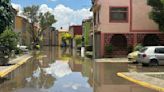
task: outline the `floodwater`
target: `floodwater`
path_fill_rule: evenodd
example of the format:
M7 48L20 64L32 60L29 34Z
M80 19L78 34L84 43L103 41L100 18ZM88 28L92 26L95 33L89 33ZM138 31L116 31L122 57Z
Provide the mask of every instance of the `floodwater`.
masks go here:
M62 48L52 47L45 47L41 50L43 51L38 51L34 52L33 57L25 64L16 70L4 79L0 79L0 92L158 92L151 89L145 88L135 84L117 76L116 73L119 72L126 72L131 71L131 72L135 71L139 72L148 71L153 71L155 72L162 71L161 69L156 67L152 68L142 68L141 66L132 64L122 63L111 63L95 62L87 58L82 58L74 51L76 50Z

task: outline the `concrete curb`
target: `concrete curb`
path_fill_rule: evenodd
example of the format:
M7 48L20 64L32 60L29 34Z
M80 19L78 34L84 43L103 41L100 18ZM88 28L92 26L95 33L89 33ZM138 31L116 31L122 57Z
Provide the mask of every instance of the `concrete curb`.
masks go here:
M27 62L27 60L31 58L32 56L31 57L30 55L26 57L19 60L19 62L14 65L11 66L1 71L0 72L0 78L3 78L4 77L16 69L20 66Z
M151 84L150 84L146 82L140 81L131 77L129 77L122 73L117 73L117 76L121 77L135 83L142 86L152 89L156 90L160 92L164 92L164 88Z

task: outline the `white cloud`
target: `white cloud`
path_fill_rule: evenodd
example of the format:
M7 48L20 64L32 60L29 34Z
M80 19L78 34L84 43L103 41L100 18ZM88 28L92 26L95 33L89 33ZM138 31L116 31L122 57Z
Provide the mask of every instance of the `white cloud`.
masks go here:
M53 9L48 7L46 4L42 4L39 9L39 12L45 13L48 12L53 13Z
M25 18L27 17L23 15L23 10L20 4L11 3L12 7L18 11L17 15L20 16L24 17Z
M43 4L42 6L41 4L40 11L43 11L43 14L46 10L46 12L48 11L55 15L55 17L57 21L53 26L54 26L58 29L62 27L65 29L68 29L69 25L80 25L83 19L85 19L93 15L92 14L89 10L90 9L82 8L84 9L74 10L61 4L57 5L54 9L48 7L47 5Z
M61 4L58 5L53 9L47 6L46 4L42 4L39 9L39 13L40 12L44 13L49 11L51 13L54 15L57 21L55 24L52 25L58 29L62 27L65 29L68 29L69 25L80 25L83 19L85 19L91 16L92 16L92 13L89 11L89 7L88 9L86 8L80 9L78 10L74 10ZM14 8L19 10L18 14L19 16L23 16L23 14L21 13L23 13L21 5L12 3L12 5Z
M11 3L12 7L17 10L20 10L21 9L21 5L13 3Z

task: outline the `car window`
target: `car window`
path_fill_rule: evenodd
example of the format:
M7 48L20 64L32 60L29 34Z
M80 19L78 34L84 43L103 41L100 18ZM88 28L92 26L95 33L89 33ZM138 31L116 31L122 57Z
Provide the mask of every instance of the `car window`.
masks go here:
M164 48L156 48L155 51L155 53L159 53L164 54Z
M140 52L143 53L147 50L147 48L144 48L140 49Z

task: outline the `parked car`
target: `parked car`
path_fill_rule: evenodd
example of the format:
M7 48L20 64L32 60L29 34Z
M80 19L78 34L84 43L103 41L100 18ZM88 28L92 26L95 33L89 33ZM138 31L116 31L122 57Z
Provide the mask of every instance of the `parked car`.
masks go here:
M143 64L141 65L145 65L143 66L148 65L152 65L150 66L155 65L164 65L164 46L147 46L149 47L145 47L141 49L138 55L137 61L141 63Z
M18 48L24 52L28 52L28 50L27 46L19 45L17 45L17 49Z
M4 65L8 64L9 60L9 49L3 46L0 46L0 65Z
M139 52L140 51L134 51L130 53L129 53L127 57L128 58L128 62L129 61L132 63L137 63L138 61L137 60Z

